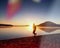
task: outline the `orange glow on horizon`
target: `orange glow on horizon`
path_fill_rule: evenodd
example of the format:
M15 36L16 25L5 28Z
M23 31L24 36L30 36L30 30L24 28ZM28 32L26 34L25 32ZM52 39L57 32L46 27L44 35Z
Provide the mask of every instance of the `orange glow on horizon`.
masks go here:
M29 27L28 28L29 31L33 31L33 23L30 23Z

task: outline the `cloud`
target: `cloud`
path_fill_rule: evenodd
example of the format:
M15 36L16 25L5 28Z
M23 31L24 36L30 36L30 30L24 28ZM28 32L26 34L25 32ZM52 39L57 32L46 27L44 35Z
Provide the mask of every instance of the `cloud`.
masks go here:
M33 2L38 3L40 3L41 0L33 0Z

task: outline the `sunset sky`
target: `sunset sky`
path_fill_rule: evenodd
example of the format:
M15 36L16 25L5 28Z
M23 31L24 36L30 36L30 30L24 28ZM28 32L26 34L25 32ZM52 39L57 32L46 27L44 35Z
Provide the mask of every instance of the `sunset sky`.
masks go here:
M34 0L21 0L20 2L20 6L21 6L18 11L19 12L16 12L12 18L8 20L9 19L5 19L8 18L6 16L7 12L7 8L8 0L0 0L0 23L11 24L18 24L18 25L22 24L23 25L32 23L39 24L46 21L51 21L59 24L60 23L59 19L60 21L60 0L36 0L38 1Z

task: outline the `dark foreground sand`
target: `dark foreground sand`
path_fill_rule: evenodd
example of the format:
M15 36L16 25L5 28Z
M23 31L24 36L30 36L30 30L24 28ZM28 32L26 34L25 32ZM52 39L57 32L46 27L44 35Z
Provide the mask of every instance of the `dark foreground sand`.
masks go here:
M18 38L14 39L4 40L0 40L0 48L60 48L60 34L54 34L52 35L48 35L40 36L32 37L34 36L30 37Z

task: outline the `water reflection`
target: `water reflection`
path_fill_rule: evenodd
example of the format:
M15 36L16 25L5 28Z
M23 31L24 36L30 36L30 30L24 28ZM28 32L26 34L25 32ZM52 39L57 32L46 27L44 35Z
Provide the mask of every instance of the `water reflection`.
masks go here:
M13 28L0 28L0 40L2 40L2 39L12 39L12 38L29 37L29 36L34 36L32 31L29 31L28 27L22 27L20 28L20 27L13 27ZM56 28L54 29L52 28L52 30L54 30L54 32L50 32L51 31L51 28L48 29L48 28L46 29L45 27L44 30L40 28L37 28L36 33L37 33L37 37L39 35L55 34L55 33L60 33L60 31L58 31L58 29L60 30L60 28ZM48 30L50 33L47 33L46 30ZM55 31L55 30L57 30ZM44 32L43 32L44 31Z
M41 29L42 31L49 32L53 32L57 30L60 30L60 27L44 27L42 28L38 28Z

